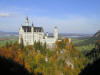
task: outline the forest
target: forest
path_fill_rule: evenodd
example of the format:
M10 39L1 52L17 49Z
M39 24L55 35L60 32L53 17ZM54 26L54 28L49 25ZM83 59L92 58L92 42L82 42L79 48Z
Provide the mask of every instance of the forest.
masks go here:
M44 75L62 75L60 74L67 75L78 75L80 73L81 69L83 69L88 63L88 59L80 52L75 47L72 42L69 42L68 38L66 38L56 42L56 46L55 50L48 49L45 42L45 44L43 44L39 42L35 42L33 46L23 46L23 42L22 44L18 44L17 40L16 42L6 42L3 47L2 45L0 48L0 56L4 56L5 58L9 59L9 58L13 60L19 64L24 66L30 73L35 73L37 75L38 73Z
M2 56L6 58L6 59L10 59L22 66L23 66L27 69L29 73L35 75L33 74L38 75L78 75L83 73L85 69L89 64L93 64L94 62L100 58L100 42L99 40L95 42L93 46L92 45L89 46L89 44L87 40L88 45L78 45L79 41L79 39L77 43L76 43L72 41L73 42L69 42L68 38L65 38L60 41L56 41L56 46L53 50L48 48L45 42L43 45L41 42L35 42L34 45L32 45L24 46L22 42L20 45L17 41L11 42L12 41L7 41L4 43L0 45L0 56ZM88 50L88 49L88 47L90 47L91 46L92 46L92 48L89 48L90 49L92 50ZM85 49L83 48L79 48L84 46L85 48ZM81 44L83 42L82 40ZM82 50L83 49L85 50Z

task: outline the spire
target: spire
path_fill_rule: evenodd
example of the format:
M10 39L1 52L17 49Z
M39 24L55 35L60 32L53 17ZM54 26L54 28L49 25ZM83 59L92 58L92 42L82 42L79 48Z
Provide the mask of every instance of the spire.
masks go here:
M55 29L57 29L57 26L55 26Z
M28 16L27 15L25 23L27 27L28 26L29 26Z
M33 21L32 23L32 27L34 27Z
M32 26L31 29L33 33L34 30L34 25L32 21Z

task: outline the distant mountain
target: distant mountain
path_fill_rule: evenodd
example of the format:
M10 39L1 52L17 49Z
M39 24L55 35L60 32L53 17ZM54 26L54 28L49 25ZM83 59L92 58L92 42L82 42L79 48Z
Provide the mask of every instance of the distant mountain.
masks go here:
M59 33L59 37L66 37L70 38L75 37L92 37L93 35L94 34L89 34L77 33ZM11 36L18 36L20 34L17 32L8 32L0 31L0 37ZM53 36L53 33L49 33L50 36ZM46 33L45 34L46 36Z
M59 33L59 37L66 37L70 38L75 37L92 37L93 35L94 34L90 34L78 33ZM49 33L49 36L53 36L53 33ZM46 36L46 33L45 34Z
M0 37L3 36L8 35L6 33L2 32L0 32Z
M11 36L18 36L18 32L6 32L0 31L0 37Z
M70 38L75 37L89 37L93 36L93 34L89 34L79 33L59 33L59 36L62 37L66 37Z

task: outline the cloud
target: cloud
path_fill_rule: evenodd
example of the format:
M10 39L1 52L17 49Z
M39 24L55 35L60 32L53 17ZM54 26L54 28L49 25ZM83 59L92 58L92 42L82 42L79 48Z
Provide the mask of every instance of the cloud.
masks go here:
M0 17L8 17L13 15L10 13L0 13Z
M46 31L51 32L55 25L56 26L58 27L60 32L68 32L83 33L91 33L95 32L100 29L100 28L97 27L97 24L99 27L100 21L97 20L99 19L95 19L95 18L91 16L92 17L84 16L75 16L71 15L70 17L70 15L68 16L67 17L62 19L63 18L59 18L45 17L33 17L31 18L35 25L38 26L43 26L43 27Z
M46 16L29 16L29 23L31 26L32 22L33 22L35 26L41 26L43 27L45 32L53 32L54 25L55 26L57 26L59 30L59 32L64 33L94 33L98 30L100 29L100 25L99 27L100 22L99 19L97 19L91 16L92 17L82 16L68 16L65 18L58 18ZM0 26L0 30L4 29L2 30L13 31L18 31L19 28L21 24L24 25L25 23L25 18L27 18L23 15L19 15L16 13L17 14L11 13L10 16L13 15L15 16L4 18L0 18L0 25L3 25L1 26ZM12 29L8 28L5 27L12 27Z

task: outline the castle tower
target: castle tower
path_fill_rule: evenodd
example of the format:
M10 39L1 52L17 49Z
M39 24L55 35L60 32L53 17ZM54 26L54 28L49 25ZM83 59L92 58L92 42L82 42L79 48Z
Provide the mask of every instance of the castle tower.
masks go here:
M29 26L28 15L26 18L25 25L28 26Z
M58 39L58 28L56 26L54 29L54 37L57 41Z
M32 23L31 31L32 35L31 40L32 40L32 44L34 44L34 24Z
M48 36L48 31L46 34L47 38Z
M21 43L22 33L23 35L22 24L21 27L19 29L19 43Z

